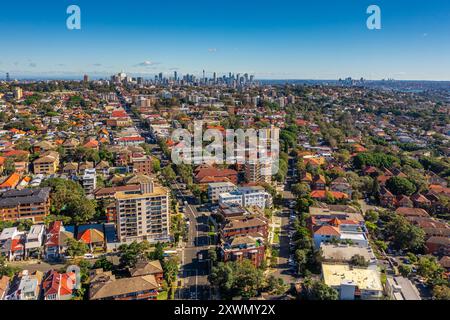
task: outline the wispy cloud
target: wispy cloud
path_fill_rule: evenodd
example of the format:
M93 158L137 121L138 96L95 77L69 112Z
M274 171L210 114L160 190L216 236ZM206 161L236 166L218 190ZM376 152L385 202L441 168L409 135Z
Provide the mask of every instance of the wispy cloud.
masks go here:
M217 48L208 48L208 52L213 53L217 52Z
M29 62L29 67L36 68L37 66L37 64L33 62L31 62L30 64Z
M135 67L147 67L161 64L162 63L147 60L145 61L144 61L135 65Z

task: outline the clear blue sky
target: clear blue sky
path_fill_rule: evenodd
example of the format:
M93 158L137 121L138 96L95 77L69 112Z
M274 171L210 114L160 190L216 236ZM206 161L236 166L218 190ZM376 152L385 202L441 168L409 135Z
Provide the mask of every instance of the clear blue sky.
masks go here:
M177 0L114 1L110 0L25 0L21 1L2 1L0 13L0 72L9 71L13 77L28 75L66 76L88 74L92 76L108 75L122 70L134 74L172 73L176 69L180 73L200 74L203 69L208 73L247 72L255 74L257 78L284 79L334 79L348 76L372 79L391 78L399 79L450 80L450 0L287 0L272 1L260 0L230 0L226 1L204 0L183 1ZM80 5L82 17L82 31L69 31L66 27L66 9L71 4ZM382 29L373 31L366 28L366 8L372 4L380 5L382 15Z

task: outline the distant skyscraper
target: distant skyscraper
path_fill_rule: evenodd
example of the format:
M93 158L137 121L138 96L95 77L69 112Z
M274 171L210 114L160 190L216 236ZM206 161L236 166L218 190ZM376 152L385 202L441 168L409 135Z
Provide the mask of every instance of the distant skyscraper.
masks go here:
M216 76L216 72L214 72L213 75L213 81L215 85L217 79Z
M89 76L85 74L83 78L83 81L86 82L84 83L89 82Z
M6 74L6 82L10 82L10 76L8 71Z
M206 82L205 74L205 70L203 70L203 78L202 76L203 82Z
M177 71L174 71L174 80L177 81L178 80Z

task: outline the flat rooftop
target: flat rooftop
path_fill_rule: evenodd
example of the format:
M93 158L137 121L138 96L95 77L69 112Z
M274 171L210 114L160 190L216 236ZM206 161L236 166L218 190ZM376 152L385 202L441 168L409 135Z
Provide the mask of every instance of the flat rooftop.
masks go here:
M321 247L322 253L324 259L330 261L350 261L351 258L356 255L359 255L365 258L366 261L374 260L375 256L372 250L368 247L364 247L352 245L332 244L321 243Z
M332 264L322 263L322 270L324 281L328 286L340 287L343 282L351 281L357 285L359 289L364 290L369 290L382 291L383 289L380 278L380 272L377 270L361 268L355 268L350 266L346 264Z

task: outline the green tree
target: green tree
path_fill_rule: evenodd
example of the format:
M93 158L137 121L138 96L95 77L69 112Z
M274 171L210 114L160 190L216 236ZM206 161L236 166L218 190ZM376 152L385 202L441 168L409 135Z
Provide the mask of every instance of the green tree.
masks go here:
M444 279L444 273L445 271L440 264L439 264L434 256L422 256L417 263L417 273L426 279L428 283L432 284L439 283Z
M309 185L306 183L299 183L292 185L291 189L293 194L299 197L303 197L308 195L311 190Z
M385 231L388 237L391 237L393 245L398 249L406 250L410 250L416 252L422 250L424 246L425 238L425 232L420 228L408 222L403 216L396 215L386 224Z
M76 239L70 238L69 238L66 243L68 247L67 250L68 255L74 258L78 256L81 256L88 252L88 246L82 241L77 241Z
M158 242L157 242L155 246L155 247L154 251L150 252L148 256L149 259L152 260L156 260L163 261L164 257L164 247L165 247L164 243Z
M368 267L369 263L364 257L358 254L354 255L353 255L350 260L350 265L362 267Z
M338 300L339 296L337 291L335 289L328 286L322 281L315 281L308 279L306 279L304 285L306 289L306 294L305 298L309 300Z
M163 168L161 172L162 174L168 182L174 181L176 178L176 174L174 170L173 170L171 166L167 166Z
M433 299L438 300L450 300L450 288L448 284L444 284L442 285L438 285L434 286L433 291L432 289Z
M103 256L100 258L94 263L93 268L97 269L100 268L101 268L106 271L111 271L113 268L114 267L112 262L108 260L105 256Z
M416 186L410 181L406 178L400 177L394 176L396 177L391 177L386 183L387 188L393 193L396 195L408 195L408 196L412 194L416 191Z
M123 267L129 267L131 268L135 266L138 261L145 258L145 253L150 247L149 242L145 241L138 243L135 241L130 244L123 244L119 246L120 262Z
M159 159L155 158L152 158L152 171L156 173L160 171L161 169L161 167Z
M230 298L237 297L249 298L254 297L258 294L263 287L264 283L263 282L264 279L262 270L254 266L247 258L246 260L239 262L234 261L225 263L219 261L218 265L213 267L208 278L211 284L218 287L223 297L230 299Z

